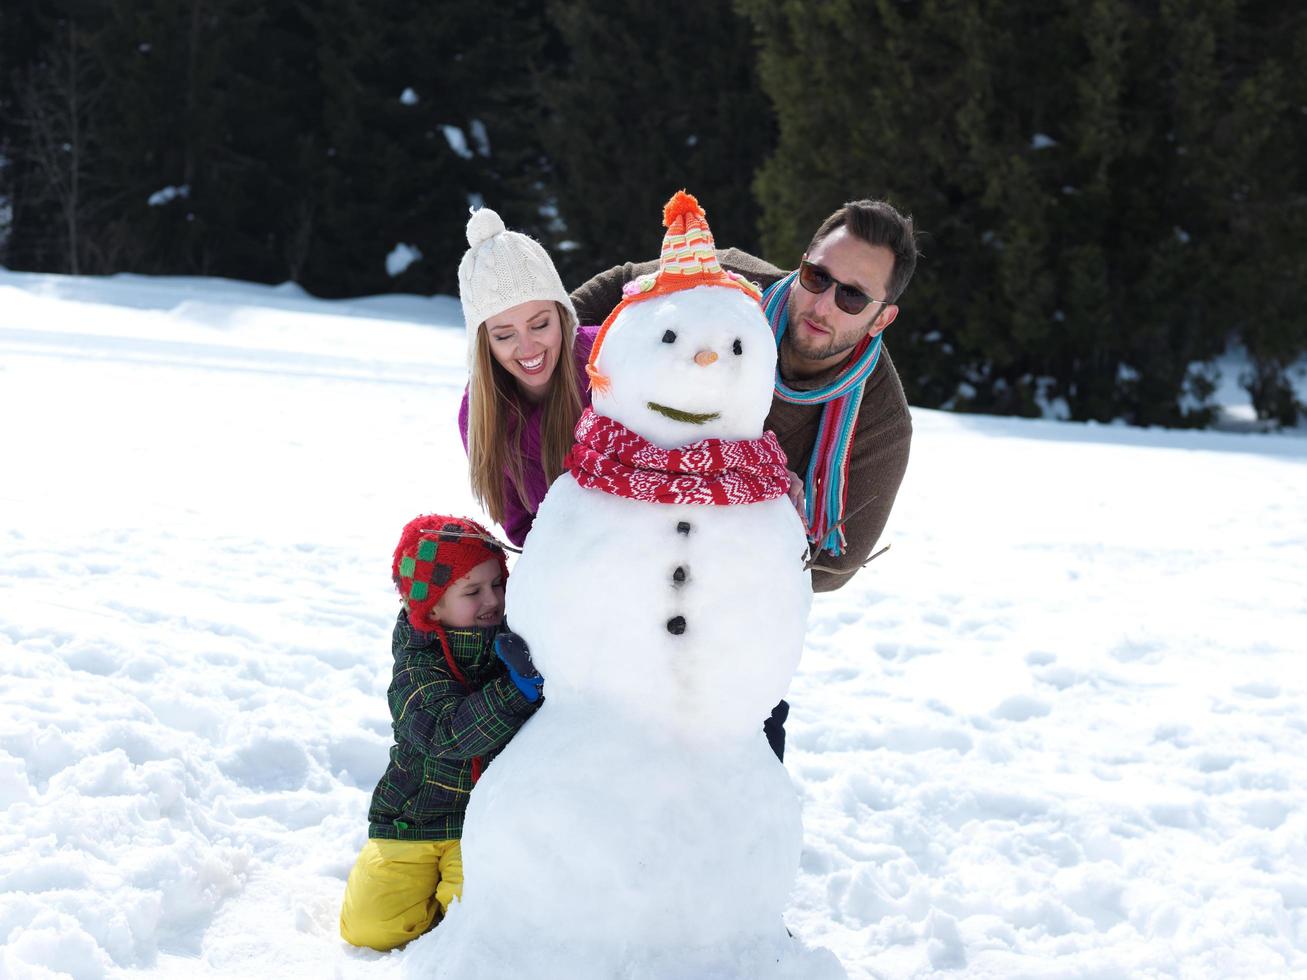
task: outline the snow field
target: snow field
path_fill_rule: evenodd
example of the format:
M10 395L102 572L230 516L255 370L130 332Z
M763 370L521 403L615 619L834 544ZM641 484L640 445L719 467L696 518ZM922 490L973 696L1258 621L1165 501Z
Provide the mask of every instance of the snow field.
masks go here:
M426 508L473 514L454 417L464 377L465 342L455 306L409 298L330 305L279 289L206 281L71 279L0 272L0 977L396 976L406 959L347 948L335 933L341 890L366 830L366 803L389 746L389 557L399 526ZM815 600L803 662L792 689L787 766L804 801L804 862L785 920L802 939L835 951L852 977L1286 977L1307 972L1307 678L1301 665L1307 631L1307 443L1301 436L1163 432L917 412L913 459L884 540L894 546L842 591Z
M1300 440L1187 433L1146 433L918 412L914 455L892 522L894 548L817 614L793 696L791 767L805 796L807 847L798 905L813 908L815 939L843 954L847 943L867 942L874 975L905 976L960 969L966 976L1287 976L1307 965L1307 814L1304 810L1304 600L1307 475Z

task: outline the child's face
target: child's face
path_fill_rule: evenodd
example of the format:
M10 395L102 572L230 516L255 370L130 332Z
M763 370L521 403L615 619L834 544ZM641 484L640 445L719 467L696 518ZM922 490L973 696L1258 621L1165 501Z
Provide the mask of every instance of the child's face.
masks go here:
M431 612L431 617L447 628L464 628L478 626L492 626L501 624L504 612L504 582L497 559L487 559L448 587Z

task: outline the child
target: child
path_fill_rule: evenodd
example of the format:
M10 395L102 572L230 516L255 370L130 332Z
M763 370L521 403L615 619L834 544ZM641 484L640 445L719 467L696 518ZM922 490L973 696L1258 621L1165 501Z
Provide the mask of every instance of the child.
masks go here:
M340 915L340 933L347 942L383 951L397 947L424 933L463 891L460 840L468 795L482 768L538 708L542 682L527 658L505 654L516 670L497 657L494 640L501 632L507 571L503 549L480 525L467 519L425 514L406 524L393 557L392 575L404 603L392 635L393 675L388 694L395 738L388 767L374 791L369 811L369 837L349 877Z

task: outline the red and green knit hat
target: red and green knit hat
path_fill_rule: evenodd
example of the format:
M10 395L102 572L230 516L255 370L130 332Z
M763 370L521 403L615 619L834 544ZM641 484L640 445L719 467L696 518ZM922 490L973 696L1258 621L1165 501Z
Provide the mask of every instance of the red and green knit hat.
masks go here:
M392 576L405 607L410 624L417 630L431 630L430 614L448 587L486 560L497 560L502 576L507 577L505 553L498 541L478 523L465 518L440 515L422 515L406 523L393 556Z
M694 196L681 189L665 205L663 213L665 232L657 272L638 277L623 286L623 299L605 320L593 344L587 368L593 387L606 391L609 382L596 365L606 335L612 323L623 310L636 303L681 290L707 285L737 289L761 304L761 289L743 276L723 268L717 258L714 240L703 209Z

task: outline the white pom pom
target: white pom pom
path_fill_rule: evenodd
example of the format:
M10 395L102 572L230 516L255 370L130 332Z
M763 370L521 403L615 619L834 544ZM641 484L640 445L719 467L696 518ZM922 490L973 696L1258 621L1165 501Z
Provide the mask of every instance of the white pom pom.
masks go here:
M483 207L473 212L470 217L466 229L467 239L470 247L475 248L488 239L506 230L504 223L498 214L492 209Z

